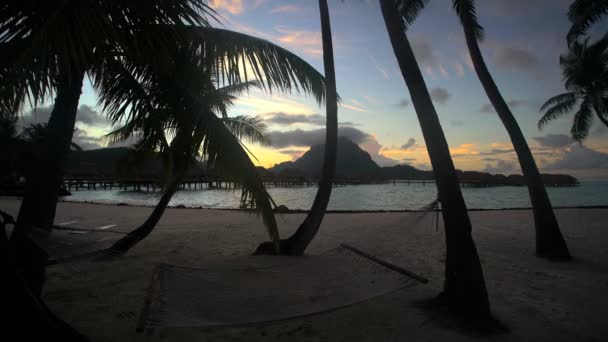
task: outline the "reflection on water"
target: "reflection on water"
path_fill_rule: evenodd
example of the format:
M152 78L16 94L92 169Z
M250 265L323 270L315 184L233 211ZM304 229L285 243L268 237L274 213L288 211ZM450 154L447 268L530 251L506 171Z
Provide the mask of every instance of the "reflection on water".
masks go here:
M390 183L384 184L354 185L334 188L329 205L329 210L391 210L418 209L435 199L436 189L434 184L422 184ZM463 188L462 190L468 207L486 209L531 207L526 187L492 187L490 188ZM576 187L548 188L549 195L554 206L591 206L608 205L608 182L582 182L580 186ZM184 190L177 192L170 203L171 206L182 205L189 207L222 208L239 208L240 192L230 190L206 189L204 190ZM97 190L95 191L73 191L73 195L64 199L70 201L108 203L125 203L135 205L154 206L159 198L160 192L139 192L115 190ZM309 209L317 190L316 186L306 188L269 188L269 192L278 205L282 204L291 209Z

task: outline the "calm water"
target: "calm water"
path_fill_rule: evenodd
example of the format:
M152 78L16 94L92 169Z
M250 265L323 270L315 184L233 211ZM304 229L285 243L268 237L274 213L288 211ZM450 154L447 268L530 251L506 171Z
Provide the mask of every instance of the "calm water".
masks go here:
M334 188L329 205L329 210L391 210L418 209L435 199L436 189L434 184L392 184L357 185ZM493 187L491 188L463 188L463 193L468 207L488 209L531 207L526 187ZM562 207L577 206L608 206L608 182L583 182L577 187L547 188L553 205ZM212 189L210 190L186 190L177 192L171 201L170 206L183 205L190 207L221 208L239 208L240 192ZM107 203L125 203L135 205L154 206L159 198L160 192L141 192L114 190L98 190L96 191L73 191L73 195L64 199L69 201ZM316 193L317 187L306 188L271 188L269 191L276 203L285 205L291 209L309 209Z

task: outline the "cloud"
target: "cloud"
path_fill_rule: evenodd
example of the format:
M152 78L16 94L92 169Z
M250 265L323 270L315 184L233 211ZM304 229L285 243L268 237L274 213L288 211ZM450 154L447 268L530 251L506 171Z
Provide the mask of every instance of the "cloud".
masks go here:
M281 43L287 45L311 55L318 56L322 56L322 43L320 31L293 30L284 26L278 26L273 29L281 35L275 39Z
M217 10L221 9L225 10L234 15L237 15L242 13L244 9L243 5L242 0L211 0L210 5L213 9Z
M76 119L77 122L91 126L102 126L109 125L109 122L100 114L91 107L86 105L81 105L78 109ZM52 106L48 106L35 109L25 113L20 119L19 125L23 128L32 124L43 123L47 123L50 117L53 108Z
M109 124L105 117L101 115L91 107L87 105L81 105L78 110L76 120L84 124L92 126L97 125L102 125Z
M278 151L279 153L288 155L292 157L292 161L294 161L302 156L306 151L307 150L288 149L283 149Z
M369 112L366 109L351 105L344 103L339 103L339 106L342 107L353 110L359 112Z
M297 147L308 147L310 146L324 143L325 139L325 128L318 128L320 129L306 130L297 129L289 131L273 131L268 134L271 141L271 145L276 148ZM372 136L354 127L338 127L338 135L343 136L351 140L355 143L360 144L364 142Z
M556 160L542 167L547 170L578 170L601 169L608 169L608 154L591 149L579 144L576 144L569 148L566 148L562 156Z
M521 173L521 170L518 164L514 162L502 160L497 160L495 164L487 163L485 167L482 171L485 172L495 174L510 174Z
M295 13L300 11L301 9L300 7L293 5L282 5L284 6L279 6L275 7L268 12L269 14L284 13Z
M401 149L407 150L408 149L416 145L416 140L413 138L409 138L407 142L403 145L402 144Z
M451 96L451 94L444 88L438 87L436 88L435 88L430 91L430 95L433 101L435 101L440 104L445 104Z
M326 122L325 116L318 114L289 114L282 112L276 112L274 113L268 113L264 114L264 121L268 123L273 124L284 126L289 126L295 124L307 124L317 126L324 126ZM357 123L352 122L348 121L339 122L339 126L357 126Z
M416 58L419 64L424 67L433 67L438 66L438 59L433 50L430 43L426 40L420 37L416 37L411 39L411 44Z
M494 148L489 151L480 152L478 155L482 156L486 155L485 156L499 155L513 153L514 151L514 149L510 148L502 149L498 148Z
M530 52L526 50L516 47L499 47L494 57L494 63L498 66L505 69L515 70L519 70L528 71L536 67L538 63L538 59Z
M559 148L565 147L570 145L574 143L574 141L570 136L562 134L550 134L540 137L534 137L533 139L537 141L542 147Z
M373 56L369 56L371 62L379 73L380 73L385 80L389 80L391 78L390 77L385 67L376 60Z
M264 115L264 120L269 123L274 124L288 126L294 124L302 124L319 125L317 126L325 125L325 117L319 114L289 114L282 112L278 112L274 113L268 113Z
M465 73L463 65L460 63L453 63L453 65L457 75L460 77L463 77Z
M508 100L507 103L508 107L513 110L520 107L525 105L529 105L529 102L524 100ZM491 103L484 103L480 108L480 112L485 113L495 113L495 109Z
M404 108L409 106L410 105L410 101L406 99L403 99L399 101L400 102L395 105L398 107Z
M280 152L286 154L295 155L287 152L294 152L297 150L289 147L309 147L314 145L323 144L325 140L325 128L310 130L305 130L297 129L283 132L279 131L274 131L269 133L272 147L282 149ZM400 161L383 156L380 152L383 147L372 134L367 133L353 127L338 127L338 136L347 138L360 146L364 150L369 153L372 159L381 166L396 165Z
M84 150L98 149L105 147L103 143L102 138L98 137L89 136L84 130L77 129L74 133L72 140L72 142L76 144Z

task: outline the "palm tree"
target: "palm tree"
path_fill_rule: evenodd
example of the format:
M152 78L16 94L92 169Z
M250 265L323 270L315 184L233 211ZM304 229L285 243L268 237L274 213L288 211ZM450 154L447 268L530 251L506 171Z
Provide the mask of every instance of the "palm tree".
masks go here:
M295 89L314 96L319 103L325 99L325 82L322 75L296 55L265 40L226 30L211 28L207 19L214 14L203 0L182 0L170 1L158 0L125 2L118 4L111 0L85 1L23 1L9 0L0 5L0 74L3 81L0 85L0 109L17 102L22 106L28 99L34 106L52 95L56 96L53 110L49 119L47 141L35 168L36 173L29 177L12 241L23 254L21 260L35 293L41 293L46 254L26 236L31 226L48 227L52 225L65 160L72 137L78 103L85 75L90 76L98 93L105 91L98 87L112 85L118 76L111 65L123 63L136 64L154 60L156 55L175 42L197 46L200 51L200 63L216 74L216 78L227 84L240 83L242 79L258 79L263 89L287 91ZM114 104L129 106L118 93Z
M108 56L119 54L135 58L140 54L154 53L146 47L151 43L181 38L185 24L208 26L207 14L214 14L204 0L180 0L169 2L157 0L117 4L113 1L22 1L10 0L3 3L0 13L0 52L2 56L0 73L8 84L3 86L10 89L0 93L19 97L22 104L27 99L36 104L54 95L55 102L48 124L48 133L33 174L27 180L26 191L18 217L18 231L32 225L45 228L52 226L58 193L63 175L63 166L72 138L77 108L85 75L96 77L99 64ZM166 25L165 35L153 29L155 25ZM6 102L4 95L0 101Z
M215 67L216 74L227 84L239 83L243 79L258 79L264 89L290 91L294 89L313 95L320 102L324 97L324 81L322 76L307 63L292 53L265 40L226 30L211 28L207 19L215 14L203 0L151 1L120 4L107 0L100 0L91 4L83 1L66 4L67 0L50 2L39 0L34 3L19 1L10 1L3 6L0 18L0 74L6 82L0 86L0 105L18 98L23 103L28 98L35 104L56 93L54 109L49 120L49 143L35 175L30 181L18 218L19 226L31 225L47 227L52 224L59 185L62 177L62 165L66 155L74 126L77 105L85 75L89 75L96 84L108 84L99 81L100 77L115 77L106 69L108 59L128 60L135 63L153 55L175 41L198 44L207 65Z
M197 49L167 47L168 54L157 54L154 58L166 58L162 70L155 69L155 64L126 66L113 63L114 73L121 76L111 85L100 87L107 90L100 94L100 103L114 124L125 121L122 127L109 134L111 142L137 138L136 151L159 151L165 162L165 182L163 194L153 211L143 224L118 241L104 253L104 257L123 254L150 234L160 219L170 200L179 187L187 171L197 158L203 157L208 168L221 168L222 173L243 185L243 191L252 197L263 216L271 237L278 247L278 232L269 197L256 170L239 140L244 138L255 143L267 142L264 132L266 127L261 118L244 116L228 117L227 113L237 96L253 87L260 87L260 82L245 82L217 88L218 83L203 65L197 64ZM116 104L115 99L120 95L132 108Z
M439 198L441 202L446 236L446 262L444 288L438 299L451 309L471 317L484 320L490 317L490 308L483 274L478 254L471 233L471 225L447 142L444 135L435 109L405 31L405 27L399 14L395 0L380 0L380 4L392 47L408 89L419 120L430 158L438 189Z
M327 0L319 0L323 49L323 54L326 82L326 132L324 162L318 189L311 208L305 219L293 235L287 239L281 241L280 248L281 254L294 255L303 255L306 249L317 233L322 222L331 194L333 181L335 174L337 154L337 135L338 119L337 96L330 19ZM257 247L255 254L267 254L273 252L272 243L266 242Z
M569 6L568 17L572 24L567 36L568 45L570 45L580 37L586 35L588 28L598 21L604 16L608 14L608 1L604 0L576 0Z
M589 45L589 38L582 41L578 40L571 44L568 52L560 57L560 64L562 68L564 83L567 92L552 97L543 104L541 108L545 113L538 123L539 130L543 128L548 122L573 111L578 103L578 109L575 114L571 132L572 138L580 142L587 137L593 121L593 113L608 128L608 34L601 39Z
M48 132L48 125L45 123L33 123L26 127L25 127L19 135L20 138L32 145L32 148L39 148L38 146L44 143L46 139ZM70 150L75 151L82 151L82 148L77 144L71 141L70 146Z
M453 7L460 20L464 30L466 42L475 71L486 93L508 133L519 161L524 176L527 182L534 215L536 232L536 255L553 260L568 261L571 257L564 239L561 233L541 176L529 147L521 130L511 111L494 81L486 65L478 43L483 37L483 29L477 20L474 0L453 0ZM429 0L399 0L401 13L406 24L411 24Z

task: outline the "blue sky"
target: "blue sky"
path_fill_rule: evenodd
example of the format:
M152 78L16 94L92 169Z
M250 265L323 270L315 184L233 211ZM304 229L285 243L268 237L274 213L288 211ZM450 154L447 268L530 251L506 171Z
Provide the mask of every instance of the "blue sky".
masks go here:
M478 0L478 17L485 30L482 52L498 86L509 103L544 172L568 172L584 179L608 179L608 129L596 123L592 135L582 146L572 143L567 137L571 122L571 115L559 120L538 131L536 124L540 116L538 109L547 98L562 92L559 56L565 49L565 34L570 26L566 16L569 0ZM406 163L422 168L430 168L425 146L410 98L393 55L377 1L369 0L329 0L333 35L338 92L344 101L338 112L343 134L349 136L382 165ZM506 132L491 107L471 67L462 32L449 0L431 0L430 4L408 33L437 109L457 167L462 169L509 173L520 172ZM222 16L219 26L267 39L286 48L302 57L318 70L323 71L318 3L311 0L216 0L210 2ZM272 147L251 147L260 164L268 166L300 156L311 144L322 142L324 108L302 95L252 93L239 99L231 114L262 114L268 121L272 138L278 142ZM102 120L86 124L80 122L81 137L87 137L94 146L96 138L110 129ZM85 86L81 102L95 110L96 96L90 86ZM592 35L597 37L608 28L605 21L593 27Z

